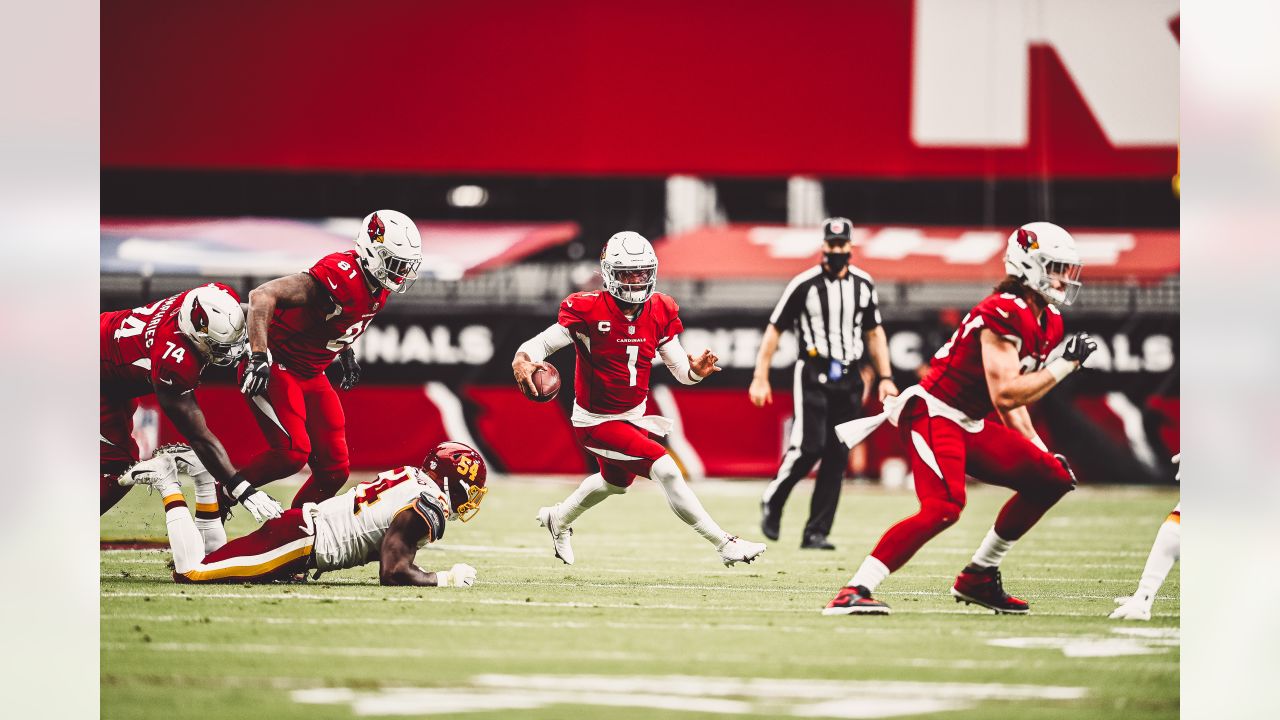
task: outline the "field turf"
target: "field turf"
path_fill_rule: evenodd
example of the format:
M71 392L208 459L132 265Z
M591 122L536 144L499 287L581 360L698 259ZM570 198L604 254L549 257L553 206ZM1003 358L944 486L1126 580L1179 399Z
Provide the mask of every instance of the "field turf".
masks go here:
M382 588L373 565L333 574L303 584L179 586L170 581L166 550L104 550L101 554L102 717L107 719L412 717L527 718L929 717L934 718L1173 718L1179 710L1178 568L1163 587L1150 624L1108 621L1114 598L1132 591L1157 528L1177 500L1176 490L1082 489L1069 496L1006 558L1005 587L1033 604L1030 617L999 616L954 602L947 591L1009 493L971 485L969 507L957 525L938 537L876 594L894 608L891 617L823 617L818 612L852 573L884 529L916 508L914 495L852 485L844 491L830 553L797 549L809 498L806 485L796 492L784 518L782 536L755 565L724 568L712 548L673 516L657 488L643 481L585 514L575 526L576 566L561 565L534 518L538 506L560 500L574 485L566 481L493 478L482 510L472 522L451 524L442 543L419 552L419 565L432 570L467 561L478 569L478 584L470 589ZM705 482L694 488L725 529L758 540L759 482ZM139 488L100 522L103 541L164 538L160 500ZM243 510L228 525L233 538L254 528ZM278 484L267 489L287 503L293 488Z

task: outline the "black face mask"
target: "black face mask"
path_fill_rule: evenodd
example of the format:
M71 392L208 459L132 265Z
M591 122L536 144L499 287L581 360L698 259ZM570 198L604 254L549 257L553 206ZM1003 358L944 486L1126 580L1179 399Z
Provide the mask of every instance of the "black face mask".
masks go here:
M823 255L826 272L833 277L836 276L847 267L849 261L850 253L846 253L824 252Z

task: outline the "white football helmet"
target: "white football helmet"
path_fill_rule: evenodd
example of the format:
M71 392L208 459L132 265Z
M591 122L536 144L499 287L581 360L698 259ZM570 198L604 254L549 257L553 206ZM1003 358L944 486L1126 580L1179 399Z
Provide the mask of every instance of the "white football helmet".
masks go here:
M652 294L656 285L657 257L649 241L638 233L630 231L615 233L607 242L601 253L600 264L606 291L622 302L637 304L644 303Z
M246 318L239 300L224 290L210 284L193 289L186 294L178 313L178 324L180 329L211 365L228 366L238 361L245 351L247 332Z
M380 210L365 217L362 226L355 239L359 256L368 275L383 287L398 294L406 292L418 276L418 270L422 260L422 240L416 225L408 216L393 210Z
M1065 229L1048 222L1032 222L1024 225L1013 232L1008 239L1005 257L1005 266L1008 273L1022 279L1024 283L1051 303L1064 306L1072 304L1079 293L1081 287L1080 276L1083 265L1079 256L1074 239Z

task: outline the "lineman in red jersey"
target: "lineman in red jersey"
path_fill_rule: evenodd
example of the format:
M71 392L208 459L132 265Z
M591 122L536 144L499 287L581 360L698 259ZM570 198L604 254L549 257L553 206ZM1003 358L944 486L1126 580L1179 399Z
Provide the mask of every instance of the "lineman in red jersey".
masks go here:
M105 513L131 489L116 482L116 478L138 458L138 448L132 437L132 417L138 397L154 393L162 410L188 442L207 470L197 475L197 518L207 548L213 549L225 542L215 483L220 482L260 520L281 514L279 505L238 476L221 443L209 429L193 394L207 365L230 366L244 353L245 319L238 295L231 288L219 283L210 283L145 306L100 314L100 355L101 377L100 404L100 513Z
M356 236L356 250L329 254L306 271L267 282L249 293L248 341L252 355L243 368L242 389L270 447L251 460L241 473L256 486L292 475L309 462L312 474L292 501L293 508L332 497L348 480L349 468L343 407L323 371L336 358L343 368L342 389L349 390L358 382L359 370L351 346L386 303L391 292L404 293L416 278L422 255L422 240L412 219L394 210L380 210L366 217Z
M667 434L672 424L665 418L645 415L652 361L659 354L678 382L692 385L719 369L716 356L706 349L696 358L686 354L677 337L683 328L674 299L655 291L657 259L649 242L636 232L620 232L610 238L601 255L601 268L606 292L582 292L569 296L560 306L558 322L520 346L513 361L513 374L525 393L532 393L531 376L551 353L573 343L576 349L575 402L572 419L578 441L598 461L600 472L588 477L563 503L539 509L538 522L550 532L556 556L569 565L575 561L570 543L571 525L584 511L611 495L625 493L638 474L659 482L674 513L715 547L726 565L754 560L766 549L763 544L743 540L724 532L708 514L687 485L677 464L653 437Z
M1008 277L964 318L952 338L938 350L922 383L887 401L884 414L837 426L838 437L854 446L886 419L896 425L909 452L921 509L889 529L846 586L827 606L823 614L889 614L889 607L870 596L882 580L905 564L926 542L956 522L964 506L966 472L982 481L1016 490L950 591L957 601L979 604L1001 613L1027 613L1029 604L1004 592L998 566L1006 553L1060 498L1075 487L1075 478L1064 456L1051 454L1034 430L1026 408L1078 368L1097 346L1084 332L1067 339L1062 356L1051 360L1049 355L1064 337L1063 322L1056 305L1069 305L1078 293L1081 264L1072 238L1065 230L1049 222L1025 224L1009 237L1005 260ZM1000 423L986 417L996 411Z

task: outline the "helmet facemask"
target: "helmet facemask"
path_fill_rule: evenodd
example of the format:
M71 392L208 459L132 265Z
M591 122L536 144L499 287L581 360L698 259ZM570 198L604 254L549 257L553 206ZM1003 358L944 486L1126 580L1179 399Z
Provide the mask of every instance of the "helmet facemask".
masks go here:
M208 287L201 287L190 291L179 312L179 328L209 364L222 367L230 366L239 360L245 352L247 339L247 328L243 312L238 302L222 291Z
M418 277L418 270L421 263L420 259L403 258L394 254L390 248L380 245L376 245L371 248L373 256L373 261L368 263L370 272L378 283L388 290L400 294L404 293L411 287Z
M652 294L656 285L656 263L639 266L629 266L615 265L603 260L601 265L607 291L621 301L634 304L644 303Z
M1034 289L1049 301L1057 305L1068 306L1074 302L1083 286L1080 280L1082 269L1082 263L1050 259L1047 255L1033 253L1032 259L1040 265L1040 276Z

